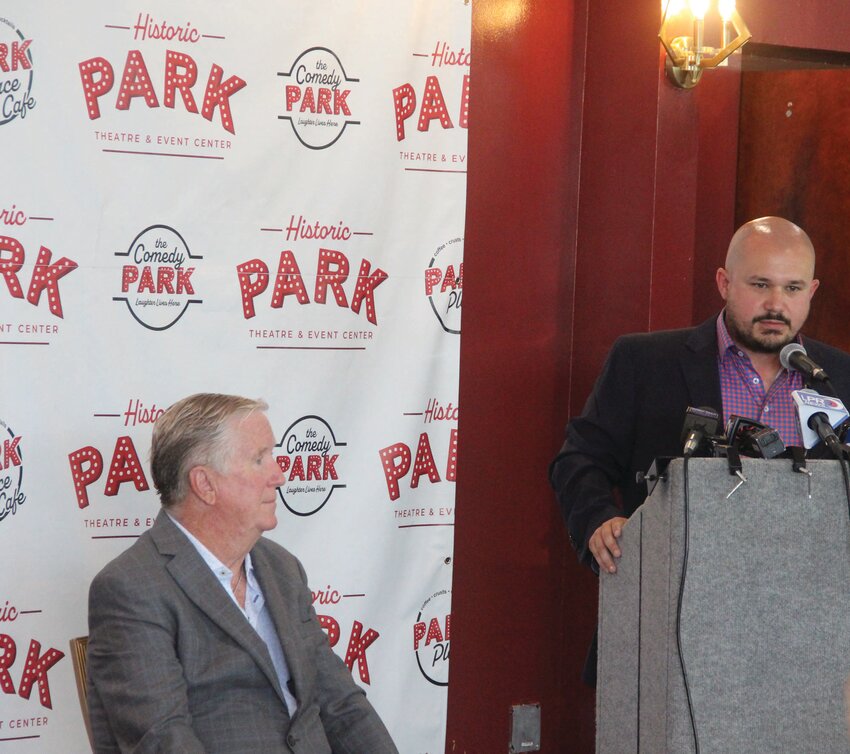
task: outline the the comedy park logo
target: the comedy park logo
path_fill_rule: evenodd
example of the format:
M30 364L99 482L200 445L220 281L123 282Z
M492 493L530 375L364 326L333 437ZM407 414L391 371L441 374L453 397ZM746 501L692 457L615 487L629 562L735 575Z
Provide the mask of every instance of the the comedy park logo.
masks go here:
M280 443L276 448L275 458L281 470L286 476L286 482L277 489L283 503L290 512L300 516L309 516L322 509L336 490L347 487L340 477L340 462L341 450L348 444L337 440L331 427L324 419L315 415L308 415L298 419L286 429Z
M440 590L429 597L423 604L413 625L413 647L418 667L424 678L434 685L448 686L451 618L451 590Z
M125 260L121 270L120 295L112 297L114 301L124 302L133 318L146 328L157 331L167 330L181 319L191 304L199 304L203 302L196 294L193 276L202 257L191 253L185 240L177 230L165 225L153 225L146 228L135 237L126 251L116 252L115 256Z
M279 120L289 121L295 135L302 145L311 149L324 149L336 143L349 125L360 125L352 112L352 84L357 84L360 80L348 76L340 60L332 50L324 47L313 47L301 53L295 60L288 71L277 73L285 82L283 103L286 113L278 116Z
M21 506L26 503L26 495L23 490L24 468L21 438L0 418L0 437L2 437L0 448L0 521L4 520L9 516L16 514Z
M5 125L18 118L24 119L37 103L32 94L33 86L33 58L31 49L33 40L29 38L8 19L0 17L0 125Z
M463 283L463 237L456 237L440 245L434 253L424 273L425 294L436 317L443 329L448 333L460 334L461 328L462 287Z

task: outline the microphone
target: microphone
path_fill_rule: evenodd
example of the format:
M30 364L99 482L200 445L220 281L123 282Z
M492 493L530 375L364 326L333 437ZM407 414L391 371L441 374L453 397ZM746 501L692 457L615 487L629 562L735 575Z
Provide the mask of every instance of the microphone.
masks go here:
M689 406L686 411L681 437L683 444L683 456L688 457L692 456L706 438L716 435L720 421L720 417L717 411L709 407L694 408Z
M787 369L792 369L801 372L808 379L823 382L828 382L829 378L824 370L809 357L804 347L800 343L793 342L784 346L780 352L779 358L782 366Z
M822 440L827 444L834 453L840 453L841 442L836 433L834 428L842 425L850 416L842 401L836 398L821 395L813 390L803 389L792 391L792 397L796 407L799 431L805 448L810 450Z
M736 448L744 455L759 458L770 459L780 455L785 452L785 445L777 431L764 424L736 415L730 415L726 428L727 443Z
M834 427L834 429L841 442L844 443L848 442L848 434L850 434L850 417Z

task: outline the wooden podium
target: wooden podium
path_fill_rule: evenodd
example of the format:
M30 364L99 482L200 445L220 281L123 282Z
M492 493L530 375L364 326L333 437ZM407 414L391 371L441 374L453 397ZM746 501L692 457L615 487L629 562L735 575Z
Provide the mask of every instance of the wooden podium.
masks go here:
M726 459L699 459L688 461L688 549L681 612L678 607L684 553L685 465L681 458L673 461L649 498L625 525L621 540L623 553L616 575L601 573L599 607L599 656L597 698L597 753L604 754L695 752L695 733L700 753L850 752L843 688L850 672L850 530L844 478L838 461L808 461L811 477L793 471L791 461L743 459L743 472L748 481L727 498L739 480L730 474ZM686 693L677 642L677 614L690 699Z

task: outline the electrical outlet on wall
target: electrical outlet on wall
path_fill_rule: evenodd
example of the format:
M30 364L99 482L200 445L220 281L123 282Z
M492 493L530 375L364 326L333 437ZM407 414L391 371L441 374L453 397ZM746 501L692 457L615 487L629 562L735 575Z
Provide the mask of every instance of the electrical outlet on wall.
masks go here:
M509 749L509 754L520 752L540 751L540 733L541 729L540 718L540 703L533 704L515 705L511 707L511 739Z

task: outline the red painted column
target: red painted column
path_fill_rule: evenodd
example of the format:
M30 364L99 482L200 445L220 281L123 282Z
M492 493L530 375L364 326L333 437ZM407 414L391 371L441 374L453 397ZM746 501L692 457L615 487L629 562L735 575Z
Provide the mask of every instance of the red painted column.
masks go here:
M474 0L473 19L467 218L464 269L464 308L462 325L458 477L447 751L486 754L508 751L511 704L530 702L543 704L544 752L561 753L568 739L581 751L593 748L593 692L576 684L594 622L593 578L576 564L547 482L546 468L557 447L569 391L567 363L572 327L575 226L585 20L581 2L507 2Z

